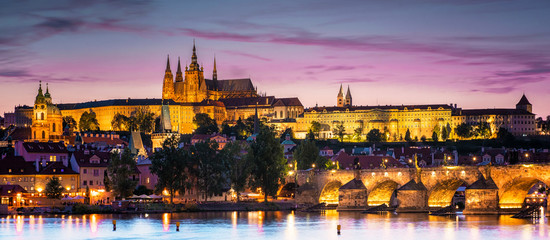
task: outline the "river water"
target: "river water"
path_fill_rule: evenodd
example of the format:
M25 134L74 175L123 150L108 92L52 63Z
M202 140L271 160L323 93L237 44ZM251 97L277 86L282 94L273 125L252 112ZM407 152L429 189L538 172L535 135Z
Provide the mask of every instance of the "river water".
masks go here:
M402 240L417 239L458 240L481 239L485 240L500 239L550 239L549 225L546 219L535 221L509 218L511 216L465 216L461 215L450 217L429 216L425 214L396 214L392 213L376 214L364 214L353 212L326 211L322 213L280 212L213 212L160 214L122 215L101 214L79 215L36 216L0 216L0 239L155 239L289 239L365 239L382 240L393 239ZM112 219L116 219L117 229L113 231ZM180 232L176 231L176 222L180 222ZM337 235L337 227L340 223L341 235Z

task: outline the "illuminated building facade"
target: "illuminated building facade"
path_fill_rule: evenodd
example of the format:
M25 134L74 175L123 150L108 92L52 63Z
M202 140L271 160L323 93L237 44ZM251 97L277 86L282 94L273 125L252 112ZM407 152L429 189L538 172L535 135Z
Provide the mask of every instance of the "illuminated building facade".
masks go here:
M31 137L33 140L42 141L58 140L62 139L62 115L58 107L52 104L52 99L47 86L45 95L42 91L41 84L40 82L38 92L34 104L31 129L32 133Z
M450 137L455 138L454 128L463 123L475 125L485 121L490 125L493 138L500 127L504 127L512 134L518 136L535 134L535 115L531 113L532 106L524 95L514 109L468 109L463 110L455 106L443 104L415 105L353 106L351 100L351 94L349 88L345 97L341 86L337 98L337 106L325 107L316 106L305 110L303 116L296 119L295 133L297 138L305 138L311 126L314 121L321 124L320 139L335 138L335 128L341 124L344 126L345 134L349 136L354 134L356 129L362 129L363 136L373 129L377 129L384 133L388 141L403 141L408 130L412 139L431 139L434 129L437 125L440 129L448 126L451 128Z

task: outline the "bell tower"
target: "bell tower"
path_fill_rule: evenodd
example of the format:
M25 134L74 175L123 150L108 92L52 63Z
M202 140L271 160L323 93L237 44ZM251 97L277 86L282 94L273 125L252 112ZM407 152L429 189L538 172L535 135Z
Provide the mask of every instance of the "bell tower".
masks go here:
M46 141L49 136L49 131L47 115L48 110L47 105L48 105L47 100L43 93L41 86L41 80L39 86L38 93L35 99L33 111L32 130L32 139L40 141ZM49 93L46 94L49 96Z
M164 77L163 86L162 99L173 99L174 91L174 80L170 67L170 62L169 57L168 55L167 64Z
M340 88L337 98L337 106L339 107L343 107L345 103L344 101L344 97L342 85L341 84Z
M200 102L208 97L207 87L204 79L204 75L203 68L198 64L195 43L193 43L193 51L191 59L191 63L188 68L187 67L185 71L184 90L184 102Z

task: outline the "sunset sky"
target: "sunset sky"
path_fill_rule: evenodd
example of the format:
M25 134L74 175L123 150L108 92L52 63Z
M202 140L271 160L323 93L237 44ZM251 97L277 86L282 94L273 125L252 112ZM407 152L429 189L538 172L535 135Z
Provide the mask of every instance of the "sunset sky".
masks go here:
M33 104L39 80L49 84L54 103L79 102L120 98L160 98L166 58L170 54L173 71L179 56L183 64L190 63L193 38L196 42L199 61L204 67L206 78L211 78L213 61L216 55L219 79L250 77L260 92L279 97L299 97L304 106L335 105L340 84L351 87L354 105L424 104L441 104L456 103L463 108L513 108L524 92L538 117L550 114L550 1L440 1L383 1L347 0L331 1L316 0L270 1L249 0L237 1L31 1L7 0L0 4L0 114L13 111L14 105Z

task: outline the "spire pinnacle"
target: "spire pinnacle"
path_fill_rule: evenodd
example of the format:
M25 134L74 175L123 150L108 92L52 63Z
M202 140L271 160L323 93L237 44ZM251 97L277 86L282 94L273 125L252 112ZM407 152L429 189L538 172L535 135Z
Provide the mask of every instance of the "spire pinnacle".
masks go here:
M343 97L343 88L341 83L340 89L338 95L339 97Z
M167 72L171 71L170 67L169 54L167 57L167 61L166 72Z
M180 63L180 59L178 56L178 64L177 73L181 73L181 67Z
M213 80L217 80L217 74L216 59L214 55L214 61L213 70L213 74L212 78Z

